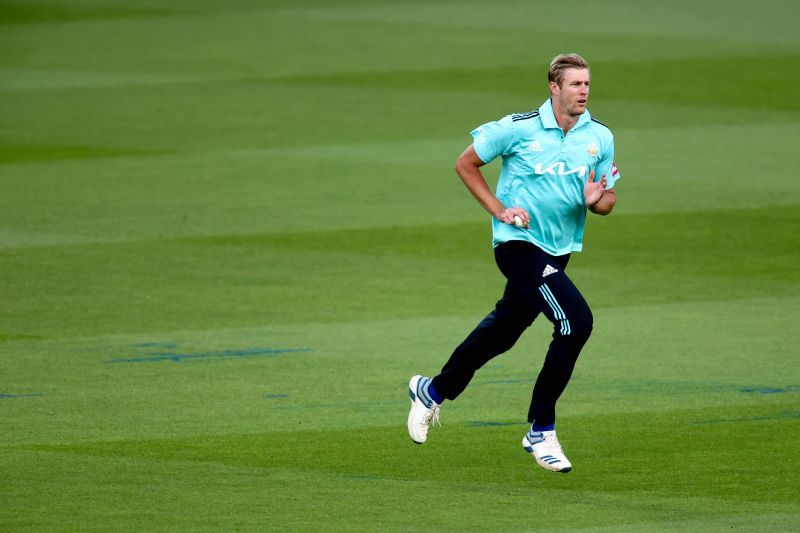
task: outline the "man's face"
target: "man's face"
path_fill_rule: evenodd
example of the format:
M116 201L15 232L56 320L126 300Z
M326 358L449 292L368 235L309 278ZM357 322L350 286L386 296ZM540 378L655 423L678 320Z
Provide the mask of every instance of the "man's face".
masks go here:
M550 88L554 103L558 109L572 116L578 116L584 113L589 95L590 75L588 69L568 69L564 71L561 87L554 82L550 82Z

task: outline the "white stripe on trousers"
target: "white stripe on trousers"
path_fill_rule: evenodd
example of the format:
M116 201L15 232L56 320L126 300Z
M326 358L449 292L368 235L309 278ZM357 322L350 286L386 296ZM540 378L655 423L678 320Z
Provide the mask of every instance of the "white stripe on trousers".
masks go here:
M556 319L561 322L561 329L560 331L561 335L570 335L571 329L568 320L562 308L561 308L552 292L545 282L539 288L540 292L551 308Z

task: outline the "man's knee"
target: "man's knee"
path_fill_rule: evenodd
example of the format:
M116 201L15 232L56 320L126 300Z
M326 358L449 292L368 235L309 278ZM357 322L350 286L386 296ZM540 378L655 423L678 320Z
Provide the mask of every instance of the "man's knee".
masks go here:
M591 310L587 307L583 313L582 313L577 321L576 328L577 337L582 338L584 341L588 339L592 332L593 328L593 316Z
M584 344L590 336L593 329L593 316L591 310L585 305L584 307L576 310L564 319L555 324L555 333L567 339Z

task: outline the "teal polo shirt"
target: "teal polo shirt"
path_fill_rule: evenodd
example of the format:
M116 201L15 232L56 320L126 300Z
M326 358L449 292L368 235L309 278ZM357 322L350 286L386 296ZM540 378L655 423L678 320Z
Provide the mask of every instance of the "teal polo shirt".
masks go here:
M595 170L595 181L605 174L609 190L621 176L614 163L614 147L613 136L609 128L591 117L588 110L581 115L573 128L565 135L557 123L549 99L537 110L527 113L509 115L497 121L489 122L472 131L474 150L485 164L498 157L502 157L502 168L495 195L507 208L515 206L525 208L531 216L530 227L526 229L503 223L493 218L493 247L513 239L531 242L550 254L558 256L581 250L587 208L585 202L583 188L591 170Z

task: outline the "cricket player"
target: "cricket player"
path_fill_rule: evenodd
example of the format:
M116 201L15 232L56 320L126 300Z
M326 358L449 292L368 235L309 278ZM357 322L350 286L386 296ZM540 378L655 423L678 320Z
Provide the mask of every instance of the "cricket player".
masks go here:
M543 469L568 473L572 467L556 436L556 403L569 381L576 361L593 328L593 316L585 300L565 272L571 253L581 251L587 210L599 215L609 215L616 204L615 182L621 177L615 165L613 136L609 128L591 116L586 107L591 85L589 64L578 54L565 54L554 57L548 71L550 98L534 111L507 116L472 130L473 142L457 159L455 170L480 205L492 215L495 262L507 281L502 299L455 350L438 375L431 378L415 374L408 385L412 404L408 419L408 431L414 443L425 443L429 428L439 417L440 405L446 400L454 400L463 392L477 370L494 357L510 349L541 312L553 325L552 340L534 387L527 420L531 425L521 444ZM490 190L480 167L499 157L503 159L496 195Z

